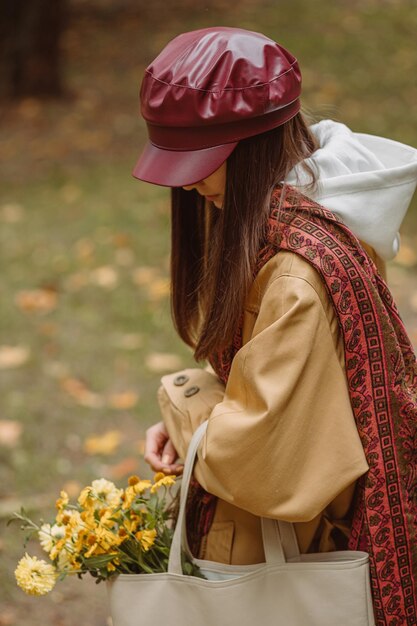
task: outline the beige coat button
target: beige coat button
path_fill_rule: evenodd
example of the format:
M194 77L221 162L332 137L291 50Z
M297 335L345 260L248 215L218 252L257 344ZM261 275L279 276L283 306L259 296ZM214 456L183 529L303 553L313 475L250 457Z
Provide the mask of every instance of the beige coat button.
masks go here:
M194 395L199 392L200 388L197 386L191 386L184 391L184 396L186 397L190 397Z
M174 380L173 382L175 386L181 386L188 382L189 381L189 377L185 375L178 375Z

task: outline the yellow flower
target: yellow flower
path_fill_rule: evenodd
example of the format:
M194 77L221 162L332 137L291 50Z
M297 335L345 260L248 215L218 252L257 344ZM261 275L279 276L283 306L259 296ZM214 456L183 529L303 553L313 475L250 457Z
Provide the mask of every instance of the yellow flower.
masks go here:
M140 543L144 551L148 551L154 543L158 532L154 529L150 530L138 531L135 535L136 538Z
M46 562L35 557L30 557L27 553L19 562L15 571L15 575L17 583L27 594L39 596L44 595L53 589L57 579L57 574L54 567Z
M123 524L125 529L130 533L134 533L137 529L139 525L142 521L142 515L138 514L136 514L132 511L129 511L130 515L129 518L124 519Z
M43 524L38 534L39 539L41 547L48 553L50 553L56 542L61 539L65 536L65 527L55 524L51 528L51 524Z
M108 550L111 547L117 546L121 543L122 539L119 534L110 530L103 526L99 526L96 530L98 540L104 549Z
M49 554L49 556L51 560L55 560L58 556L61 551L65 548L66 544L66 539L65 537L61 539L57 541L57 542L52 548Z
M161 472L159 472L155 474L154 479L154 483L150 489L151 493L155 493L160 487L164 486L169 487L175 484L175 477L170 475L166 475Z
M91 491L91 486L88 486L83 488L78 498L78 503L83 507L89 506L92 504Z
M76 560L76 554L74 554L72 545L67 542L64 549L59 553L58 558L57 567L60 572L64 571L73 570L79 570L79 565Z
M61 497L56 500L56 508L60 511L64 509L68 504L69 502L69 498L68 494L64 491L63 490L60 492L60 496Z
M102 478L93 481L91 485L92 488L91 493L92 497L96 498L102 506L116 506L120 503L123 490L117 488L112 482Z
M94 511L89 509L81 512L80 515L81 525L82 523L83 528L91 528L95 527L96 523L96 519L94 515Z
M134 482L134 484L131 484L126 488L122 498L123 504L123 509L129 509L136 498L139 495L151 487L151 481L146 479L147 480L140 480L139 478L138 482Z
M71 545L74 556L77 556L82 550L86 536L94 529L95 525L94 514L87 512L82 512L81 514L77 511L73 511L66 527L66 536L67 542Z
M81 492L78 498L78 502L84 509L91 510L97 510L108 506L117 507L121 501L123 493L123 489L117 489L115 485L112 482L102 478L93 481L91 485L84 488Z
M120 565L120 561L117 557L107 564L107 569L109 572L113 572L116 571L116 566Z
M95 526L91 535L84 539L84 545L90 546L84 556L88 558L95 553L108 553L109 550L119 546L124 539L124 538L120 536L116 529L112 530L116 525L114 521L110 519L112 512L109 508L102 511L99 521L95 521Z

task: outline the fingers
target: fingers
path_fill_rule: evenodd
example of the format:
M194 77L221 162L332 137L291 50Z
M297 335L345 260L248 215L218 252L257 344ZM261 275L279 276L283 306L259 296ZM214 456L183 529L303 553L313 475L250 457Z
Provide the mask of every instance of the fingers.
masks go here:
M177 452L174 447L172 442L169 438L168 440L165 444L162 454L162 462L167 465L173 464L177 458L178 456Z
M161 457L163 449L168 439L168 434L164 426L163 422L160 422L147 429L146 433L144 458L154 471L162 471L162 461Z
M169 474L178 474L182 473L183 469L183 465L179 463L175 463L178 458L178 454L171 440L169 438L164 447L161 458L163 466L163 472Z
M167 474L178 474L182 473L182 465L175 462L178 455L172 443L169 438L167 431L163 422L159 422L146 430L145 453L144 457L146 461L155 472L163 472Z

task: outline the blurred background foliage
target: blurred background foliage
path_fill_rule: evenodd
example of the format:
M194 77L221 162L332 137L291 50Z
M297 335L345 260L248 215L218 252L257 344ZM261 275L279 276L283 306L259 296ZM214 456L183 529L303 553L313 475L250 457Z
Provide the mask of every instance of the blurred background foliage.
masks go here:
M416 52L417 4L414 0L241 0L235 3L223 0L152 0L0 0L2 15L0 30L0 141L1 145L0 194L1 331L0 338L0 532L0 626L18 625L101 626L108 624L104 586L92 588L92 582L67 581L46 599L28 599L15 586L12 571L22 551L18 528L5 529L6 517L23 503L37 516L49 513L62 486L72 494L99 475L120 482L134 472L148 473L141 458L145 428L159 418L155 394L161 374L193 364L192 355L175 336L168 312L169 217L168 190L132 180L130 172L147 134L139 115L138 92L144 69L167 42L182 31L217 25L236 26L262 32L289 48L299 58L304 80L304 107L316 120L329 117L346 123L357 131L381 135L417 146L417 56ZM417 208L415 199L402 228L402 251L389 266L389 281L413 341L417 344Z

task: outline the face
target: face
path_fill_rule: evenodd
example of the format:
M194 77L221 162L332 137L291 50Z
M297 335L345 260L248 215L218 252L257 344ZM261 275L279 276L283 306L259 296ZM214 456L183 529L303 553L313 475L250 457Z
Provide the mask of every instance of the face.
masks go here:
M207 200L212 201L217 208L221 209L223 205L224 199L226 179L226 160L216 171L206 178L196 183L187 186L183 186L184 190L189 191L195 188L199 194L206 197Z

